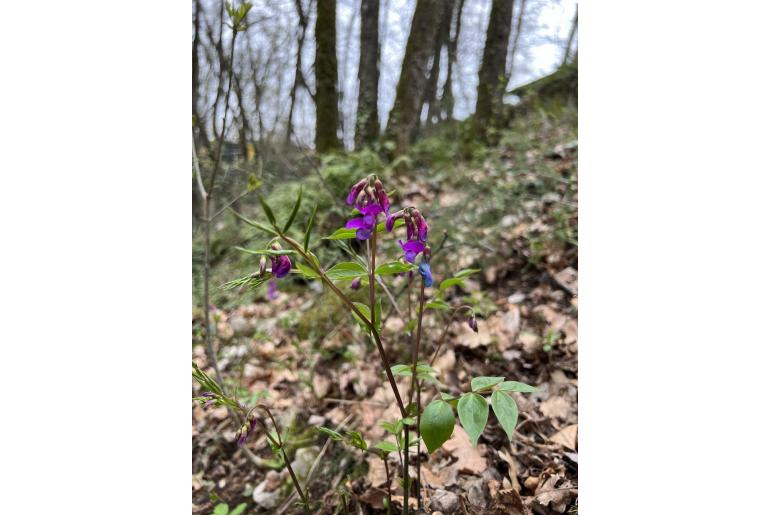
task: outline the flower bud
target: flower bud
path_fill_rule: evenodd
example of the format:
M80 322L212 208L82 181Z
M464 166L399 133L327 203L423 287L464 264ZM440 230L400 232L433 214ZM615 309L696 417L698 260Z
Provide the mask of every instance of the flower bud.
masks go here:
M357 290L360 288L361 282L361 278L354 278L350 286L352 290Z
M264 255L260 258L259 265L259 278L264 277L265 273L266 273L267 259Z
M475 315L474 313L469 319L468 322L469 327L476 333L478 333L478 327Z

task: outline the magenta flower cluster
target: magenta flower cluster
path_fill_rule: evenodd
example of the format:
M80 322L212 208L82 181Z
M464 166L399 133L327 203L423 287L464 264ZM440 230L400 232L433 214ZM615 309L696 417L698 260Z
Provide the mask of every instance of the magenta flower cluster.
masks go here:
M393 231L396 220L403 219L406 230L406 242L398 240L404 254L404 259L410 263L414 263L418 255L422 253L423 257L418 269L426 286L431 286L433 282L429 264L429 250L427 243L429 227L425 219L418 209L414 207L402 209L391 215L390 210L390 201L382 183L377 176L371 175L356 183L351 189L347 197L347 203L354 206L363 215L352 219L347 222L345 227L349 229L356 229L356 238L360 240L367 240L376 229L379 213L385 213L385 228L389 233Z

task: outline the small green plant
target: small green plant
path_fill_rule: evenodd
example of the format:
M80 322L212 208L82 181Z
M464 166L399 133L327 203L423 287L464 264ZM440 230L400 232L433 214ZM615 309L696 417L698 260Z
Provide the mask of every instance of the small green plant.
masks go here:
M247 505L246 503L242 503L237 506L230 511L228 503L219 503L214 509L211 515L241 515L245 510Z

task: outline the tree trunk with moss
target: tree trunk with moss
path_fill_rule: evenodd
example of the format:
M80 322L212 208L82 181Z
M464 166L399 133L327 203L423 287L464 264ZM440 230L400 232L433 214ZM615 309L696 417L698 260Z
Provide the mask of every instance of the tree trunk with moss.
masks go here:
M390 114L387 131L388 138L395 140L397 154L403 153L408 148L411 138L418 123L424 94L428 79L428 67L433 51L433 44L438 24L435 19L438 7L442 3L437 0L417 0L415 11L407 44L400 77L397 87L395 103Z
M355 141L357 149L372 144L377 138L379 134L378 91L380 54L379 49L379 0L361 0L361 16L360 57L358 73L359 85Z
M487 136L487 131L490 126L496 126L499 122L502 112L502 99L506 84L505 72L508 44L510 33L513 4L513 0L493 0L482 62L479 73L477 103L475 117L477 133L483 138Z
M315 66L316 82L316 125L315 144L317 152L326 152L341 149L341 144L337 136L338 118L337 93L336 24L336 0L318 0L315 30L316 48Z

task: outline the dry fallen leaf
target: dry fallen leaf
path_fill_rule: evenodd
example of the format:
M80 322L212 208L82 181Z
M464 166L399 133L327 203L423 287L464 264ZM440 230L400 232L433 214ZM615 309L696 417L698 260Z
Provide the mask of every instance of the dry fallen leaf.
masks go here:
M452 437L443 445L443 449L456 458L457 462L453 465L460 473L475 474L481 474L487 467L487 462L485 458L481 456L479 449L473 447L467 434L461 426L455 425L454 431Z
M478 319L478 333L475 333L468 325L465 321L457 322L453 323L458 345L459 344L468 348L474 349L480 346L485 346L491 343L492 339L486 322Z
M541 485L535 493L534 501L544 507L550 507L555 513L564 513L570 503L577 495L577 489L572 487L572 482L566 481L559 486L559 481L565 478L560 475L553 475Z
M501 490L494 496L494 500L489 513L495 514L518 515L526 515L530 512L524 505L518 492L513 488L509 489Z
M375 456L371 456L367 459L368 469L367 478L370 482L372 487L379 487L386 484L387 480L387 476L384 464L380 458Z
M565 427L547 439L553 442L575 451L577 447L577 438L578 424L573 424Z
M569 415L571 407L570 402L565 398L561 396L553 396L540 404L540 411L546 416L554 418L560 418L566 420Z

